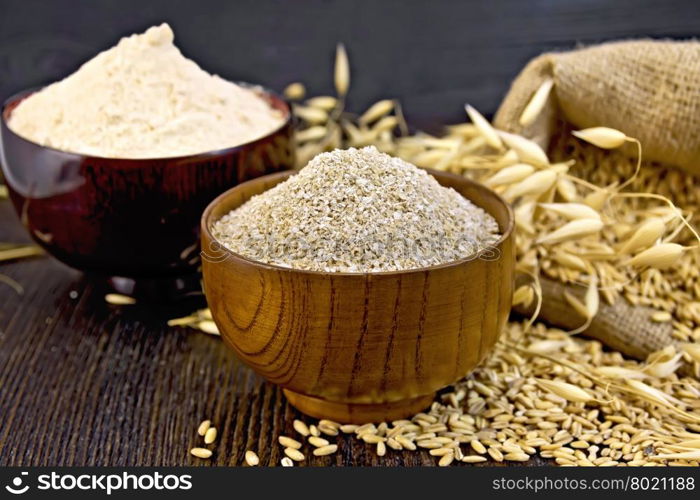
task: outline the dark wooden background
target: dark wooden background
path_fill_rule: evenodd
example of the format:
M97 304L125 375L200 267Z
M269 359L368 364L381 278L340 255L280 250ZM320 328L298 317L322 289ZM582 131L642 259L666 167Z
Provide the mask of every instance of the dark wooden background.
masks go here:
M699 34L700 3L687 1L507 0L484 2L449 1L249 0L65 1L1 0L0 13L0 97L24 88L52 81L73 72L79 64L124 35L166 20L174 26L178 46L206 69L228 78L262 83L279 90L292 81L303 80L314 94L330 92L334 45L343 40L349 48L354 72L350 107L358 109L381 97L400 97L413 124L462 120L462 105L467 100L488 114L494 112L510 81L528 59L542 52L611 39L644 36L686 38ZM285 403L280 391L264 382L239 363L217 338L164 325L169 317L186 314L196 303L171 308L113 307L103 301L105 290L98 282L47 258L0 265L0 271L21 283L26 288L22 297L0 282L0 465L179 465L203 463L238 465L246 448L259 452L264 463L279 463L282 454L274 439L281 433L292 434L291 421L299 415ZM312 465L412 465L436 463L426 452L405 454L391 452L381 460L362 444L344 439L338 455L310 460ZM198 443L195 427L206 416L221 430L213 459L207 462L188 456L188 449ZM0 242L28 241L7 200L0 203Z
M353 71L350 107L359 110L379 98L400 97L412 122L463 120L463 102L468 101L487 114L493 113L513 78L528 59L544 51L568 49L576 45L639 36L687 38L699 35L700 2L684 0L418 0L116 0L0 0L0 98L27 87L53 81L70 73L100 50L111 46L121 37L167 20L173 27L179 48L206 69L230 79L258 82L280 91L290 81L304 80L312 93L330 93L333 55L337 41L345 42L350 54Z

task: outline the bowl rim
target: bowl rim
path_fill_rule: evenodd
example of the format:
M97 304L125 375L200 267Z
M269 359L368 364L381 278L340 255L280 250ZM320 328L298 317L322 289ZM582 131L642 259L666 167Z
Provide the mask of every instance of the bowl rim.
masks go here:
M203 159L228 155L240 151L268 140L290 126L294 119L291 103L281 95L262 85L238 81L234 84L259 92L280 102L286 107L284 119L280 125L262 136L244 143L224 148L187 155L143 158L119 158L95 155L59 149L34 142L14 132L9 125L9 117L11 113L6 114L9 107L18 105L21 101L47 86L37 86L16 92L4 100L0 109L0 123L4 129L16 139L26 144L49 151L78 158L87 158L105 161L120 162L134 162L138 167L153 163Z
M340 272L307 270L282 266L254 260L232 251L219 242L210 231L210 221L213 210L236 190L240 189L248 183L257 182L295 175L299 170L288 170L259 177L247 181L227 190L210 202L204 211L201 218L201 235L206 234L207 238L216 243L229 257L247 264L274 271L280 271L305 275L356 277L380 276L387 277L426 272L455 267L474 261L483 249L460 259L432 266L392 271L362 272L352 272L344 271ZM450 172L445 172L427 168L422 168L435 178L435 174L453 179L457 181L464 182L484 191L498 201L506 210L507 222L499 239L493 244L493 248L500 248L513 234L515 227L515 218L511 205L500 195L485 185ZM207 260L203 255L202 263Z

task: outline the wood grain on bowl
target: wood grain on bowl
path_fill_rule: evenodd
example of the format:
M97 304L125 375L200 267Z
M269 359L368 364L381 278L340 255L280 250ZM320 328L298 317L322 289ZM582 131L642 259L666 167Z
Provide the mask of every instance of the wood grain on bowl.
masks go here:
M285 172L249 181L221 195L206 210L202 220L203 269L205 290L214 318L226 343L232 347L243 361L268 380L283 387L290 402L306 413L345 422L389 420L407 416L428 406L435 392L469 373L489 353L506 322L511 304L514 258L512 213L506 203L488 189L461 177L432 171L440 183L454 188L495 217L503 234L495 248L454 263L409 271L378 273L328 273L293 270L251 261L222 248L213 238L209 229L212 223L247 200L284 180L292 174Z

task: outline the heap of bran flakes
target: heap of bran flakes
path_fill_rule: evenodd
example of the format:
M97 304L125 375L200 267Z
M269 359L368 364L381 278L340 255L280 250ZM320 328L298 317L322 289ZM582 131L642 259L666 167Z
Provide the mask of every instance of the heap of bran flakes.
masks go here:
M329 272L375 272L413 269L442 264L468 257L495 243L500 235L498 225L493 217L452 189L443 187L428 173L402 160L379 152L374 146L360 149L337 150L318 155L296 175L244 204L217 221L212 229L215 238L230 250L253 260L298 269Z

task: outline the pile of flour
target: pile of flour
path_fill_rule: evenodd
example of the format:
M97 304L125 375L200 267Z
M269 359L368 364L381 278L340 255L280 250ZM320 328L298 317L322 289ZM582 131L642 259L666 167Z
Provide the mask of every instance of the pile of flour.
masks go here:
M280 126L286 117L270 106L252 90L242 87L202 70L196 63L184 57L173 43L174 34L166 23L142 33L124 38L114 47L97 55L72 75L39 91L23 101L13 112L8 124L15 133L33 142L66 151L112 158L145 158L168 157L193 154L235 146L259 138Z

